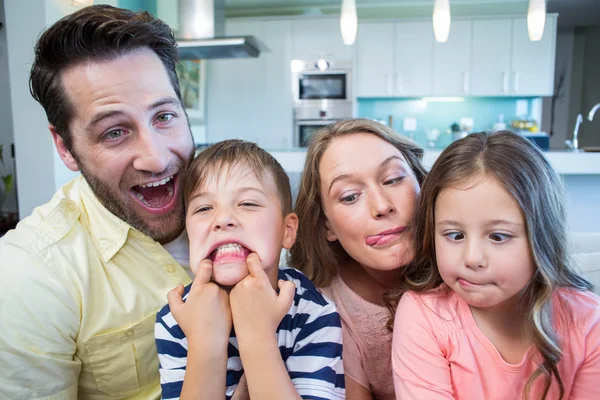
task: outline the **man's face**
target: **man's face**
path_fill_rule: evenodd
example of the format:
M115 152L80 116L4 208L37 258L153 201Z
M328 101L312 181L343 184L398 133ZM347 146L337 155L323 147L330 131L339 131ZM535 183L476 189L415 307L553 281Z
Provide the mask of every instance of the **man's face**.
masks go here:
M110 61L90 62L73 66L62 73L62 83L68 98L74 108L74 115L70 124L70 132L72 136L72 152L65 149L64 144L51 127L57 148L65 164L72 170L80 170L101 203L114 214L136 229L162 243L170 241L177 237L184 228L184 207L182 193L182 177L194 153L193 141L186 116L172 86L165 68L156 54L147 48L120 56Z

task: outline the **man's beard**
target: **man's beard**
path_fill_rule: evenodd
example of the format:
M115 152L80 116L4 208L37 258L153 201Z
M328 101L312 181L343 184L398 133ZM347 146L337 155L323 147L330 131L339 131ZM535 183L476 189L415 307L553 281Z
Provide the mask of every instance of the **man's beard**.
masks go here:
M175 239L183 230L185 226L185 210L183 198L183 179L194 154L193 151L190 158L178 166L168 167L167 170L172 170L178 174L179 184L179 188L178 192L172 195L178 196L175 208L170 212L160 216L153 218L154 225L158 227L153 227L137 214L132 204L135 200L130 196L126 194L126 200L122 202L122 195L118 182L116 188L112 187L93 173L89 171L84 163L78 162L79 169L95 195L101 204L113 214L135 229L156 241L162 243L166 243ZM149 178L156 174L145 173Z

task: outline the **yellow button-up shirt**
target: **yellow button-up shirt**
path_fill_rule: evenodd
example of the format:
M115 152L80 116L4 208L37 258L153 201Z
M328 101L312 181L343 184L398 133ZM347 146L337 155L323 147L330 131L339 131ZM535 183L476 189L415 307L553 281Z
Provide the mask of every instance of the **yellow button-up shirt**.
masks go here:
M151 399L160 398L158 362L154 339L155 314L166 302L166 293L180 283L186 285L192 282L185 270L160 244L132 228L101 205L84 179L78 177L61 188L49 203L35 209L33 213L0 240L0 399Z

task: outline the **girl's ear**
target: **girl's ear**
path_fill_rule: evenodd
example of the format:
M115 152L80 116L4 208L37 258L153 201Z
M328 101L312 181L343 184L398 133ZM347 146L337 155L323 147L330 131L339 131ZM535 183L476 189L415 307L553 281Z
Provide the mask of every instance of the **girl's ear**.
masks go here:
M297 234L298 224L298 217L295 213L291 213L286 215L284 219L284 227L283 248L289 250L295 242Z
M325 223L326 237L329 242L334 242L338 240L337 236L334 232L328 220L328 219L325 218Z

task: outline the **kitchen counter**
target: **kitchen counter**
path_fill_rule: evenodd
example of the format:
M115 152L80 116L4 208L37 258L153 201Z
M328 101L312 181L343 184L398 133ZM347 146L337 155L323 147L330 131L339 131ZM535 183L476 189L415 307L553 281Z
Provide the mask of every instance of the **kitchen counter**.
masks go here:
M555 151L544 152L546 157L557 173L564 175L600 175L600 152L577 152ZM280 163L286 171L293 173L301 173L304 165L306 150L301 148L286 150L272 150L270 152ZM426 167L430 168L441 153L441 150L433 150L425 152L423 163Z

